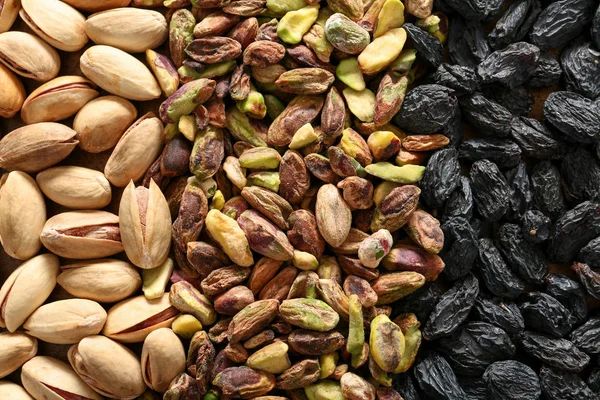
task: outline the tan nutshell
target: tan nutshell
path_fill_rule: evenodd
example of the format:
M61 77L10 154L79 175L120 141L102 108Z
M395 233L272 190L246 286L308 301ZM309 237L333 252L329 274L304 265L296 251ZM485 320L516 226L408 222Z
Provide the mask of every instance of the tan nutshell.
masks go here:
M24 388L12 382L6 381L0 381L0 398L5 398L13 400L34 400Z
M0 85L3 89L0 93L0 117L5 118L12 118L21 108L25 99L25 90L23 85L19 78L10 70L4 65L0 63Z
M146 338L143 345L141 359L142 370L144 382L153 390L163 393L168 389L171 382L178 374L184 372L186 364L186 356L184 348L178 336L169 328L161 328L150 333Z
M102 172L82 167L74 166L60 166L47 169L37 174L36 180L41 190L48 198L57 203L75 209L96 209L105 207L110 203L112 196L112 192L110 184Z
M3 3L2 9L0 9L0 33L4 32L9 30L16 19L20 8L20 0L4 0Z
M104 0L100 1L96 0L64 0L64 2L80 10L87 12L97 12L114 8L123 7L127 7L132 0Z
M0 332L0 378L3 378L19 368L28 360L36 355L38 348L38 344L36 339L24 333L20 332L11 333L9 332Z
M18 75L38 81L44 82L54 78L58 75L61 64L58 52L40 38L28 33L17 31L10 31L8 32L0 33L0 61Z

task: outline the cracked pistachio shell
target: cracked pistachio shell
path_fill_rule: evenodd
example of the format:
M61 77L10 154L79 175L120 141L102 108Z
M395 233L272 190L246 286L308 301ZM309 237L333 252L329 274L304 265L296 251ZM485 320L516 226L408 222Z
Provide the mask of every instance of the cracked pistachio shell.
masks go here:
M9 30L16 19L20 8L20 0L4 0L2 4L3 4L0 10L0 33L5 32Z
M123 251L123 246L121 242L119 226L119 217L109 212L97 210L84 210L67 212L55 215L46 222L40 236L42 244L49 250L62 257L76 259L87 259L107 257Z
M130 261L137 266L144 269L155 268L165 262L169 253L171 238L171 218L168 203L157 184L152 179L149 188L141 187L136 188L133 182L129 183L122 196L119 209L121 236L124 249Z
M37 174L36 180L41 190L48 198L57 203L70 208L79 209L98 209L106 206L110 203L112 196L111 185L102 172L82 167L74 166L60 166L47 169Z
M82 261L75 263L61 266L61 272L57 278L57 283L70 294L79 298L92 300L105 303L113 303L124 299L135 293L140 287L142 282L137 269L129 263L124 261L113 259L101 259L97 260Z
M100 12L90 15L85 23L85 29L89 37L98 45L106 45L114 47L130 53L137 53L158 47L165 41L168 35L168 28L166 19L161 13L152 10L129 7L124 8L117 8Z
M24 86L18 77L10 70L2 64L0 64L0 87L4 88L0 94L0 117L5 118L12 118L21 108L26 97Z
M114 185L120 187L126 186L131 180L136 181L142 177L159 155L164 145L163 124L153 113L148 113L143 116L133 123L121 137L106 164L104 169L104 173L107 179Z
M37 399L57 400L70 399L102 400L103 397L90 388L75 372L67 363L51 357L43 356L38 356L33 358L23 365L21 373L21 381L29 393Z
M28 360L36 355L38 348L38 344L36 339L21 332L16 332L12 333L8 332L0 332L0 378L3 378L19 368ZM2 393L1 388L0 393Z
M174 332L168 328L161 328L150 333L146 338L143 345L141 359L141 363L144 381L151 389L162 393L168 389L171 382L178 374L185 371L186 361L186 356L184 348L180 340Z
M244 232L240 227L236 220L229 217L214 208L208 212L205 223L207 229L212 238L220 244L224 251L235 264L242 266L248 267L252 266L254 262L252 253L248 241Z
M52 254L42 254L30 259L22 264L9 276L0 289L0 327L9 329L8 331L13 332L28 318L31 313L44 303L56 285L56 280L59 270L59 258Z
M60 76L40 86L29 95L23 104L21 112L21 117L26 124L31 124L41 122L54 122L69 118L74 115L88 102L98 96L98 92L92 82L82 77L76 76Z
M8 31L0 34L0 61L18 75L38 81L44 82L54 78L58 75L61 64L60 58L57 51L40 38L28 33L17 31Z
M144 341L150 332L165 327L170 327L172 323L179 314L179 311L169 302L169 293L165 293L163 296L157 299L149 300L142 295L126 299L116 304L109 309L105 325L103 329L102 334L112 339L125 343L135 343Z
M125 399L133 399L139 396L147 389L143 380L140 361L134 353L124 346L104 336L89 336L70 348L68 352L68 359L75 372L91 387L97 392L107 397Z
M102 329L106 320L107 315L105 310L99 304L94 301L83 299L67 299L45 304L32 313L23 325L28 334L49 343L60 344L73 344L78 342L85 337L98 334Z
M0 180L0 241L6 253L11 257L23 260L27 260L37 254L41 247L40 235L46 221L46 209L43 196L34 180L25 172L13 171L2 176Z
M161 93L161 89L149 69L140 61L128 53L114 47L103 45L96 45L86 50L80 60L80 66L83 73L86 77L108 92L131 100L146 101L158 98ZM2 47L0 38L0 53Z
M120 7L124 7L128 6L131 0L104 0L100 1L96 0L64 0L64 2L80 10L87 12L96 12Z
M120 97L111 95L97 98L84 105L77 114L73 122L73 128L77 133L77 138L79 141L79 147L88 152L93 153L98 153L109 149L115 146L128 127L135 121L137 115L137 111L134 105L127 100Z
M12 382L6 381L0 381L0 398L6 399L17 400L34 400L24 388Z
M20 16L35 33L55 48L65 51L72 52L77 51L84 47L88 40L85 30L85 17L78 11L64 2L57 0L45 0L42 2L38 0L21 0L22 9L18 12Z

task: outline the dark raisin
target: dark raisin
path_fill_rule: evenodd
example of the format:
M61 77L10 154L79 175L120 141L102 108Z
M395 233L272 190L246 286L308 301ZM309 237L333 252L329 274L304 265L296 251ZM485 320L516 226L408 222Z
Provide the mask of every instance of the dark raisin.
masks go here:
M562 70L558 61L549 54L545 52L541 52L538 65L531 78L527 84L532 87L549 87L558 84L562 74Z
M502 48L510 44L521 40L526 36L541 12L541 5L539 0L521 0L513 3L498 21L493 29L488 36L488 40L491 46L496 49Z
M477 239L487 238L491 238L493 235L494 226L492 225L495 223L479 218L473 218L471 222L471 226L473 227L473 230Z
M600 106L592 101L577 93L564 91L550 93L544 104L544 117L549 123L560 131L569 141L573 141L581 143L591 143L600 139Z
M600 49L600 6L599 6L596 11L592 23L591 36L592 40L598 49L599 47Z
M460 104L461 110L468 121L483 134L487 136L492 136L503 137L510 135L510 124L513 118L513 114L507 109L501 105L493 101L486 98L481 94L478 93L471 96L465 97L460 99Z
M428 161L426 169L421 182L421 199L427 204L432 207L437 207L441 206L456 188L458 186L460 177L460 165L458 159L458 151L453 148L447 148L435 152Z
M562 190L560 174L557 168L550 161L544 161L535 165L532 171L531 178L531 184L533 195L533 199L537 208L553 220L557 218L564 212L565 204Z
M470 181L467 177L461 176L460 179L459 184L449 197L446 202L442 219L445 219L453 217L461 217L469 220L473 214L473 198Z
M564 79L568 90L577 92L589 98L594 99L600 96L600 74L598 71L600 64L600 52L589 43L579 40L572 44L563 51L561 55L561 63L564 73Z
M508 301L504 301L498 297L490 298L479 296L476 301L473 310L474 315L481 320L497 326L501 328L511 335L516 335L524 330L524 319L518 307L515 303Z
M510 133L511 137L520 147L527 156L538 159L556 159L561 157L563 152L561 143L554 139L548 129L536 119L521 117L512 119L510 126Z
M438 400L465 400L465 393L458 383L455 373L444 357L435 352L430 352L418 360L414 368L414 374L418 384L421 389L429 399Z
M458 381L460 385L463 389L466 395L465 400L487 400L487 389L485 381L480 377L463 377L457 374Z
M504 216L509 207L510 195L510 190L506 180L494 163L488 160L481 160L473 163L470 173L472 183L473 195L478 213L488 220L493 221L497 221Z
M550 336L529 331L525 331L519 336L520 344L524 351L530 355L540 360L547 365L571 372L580 372L590 363L590 357L578 349L570 340L559 338L554 338Z
M571 267L577 275L579 280L586 290L589 295L597 299L600 299L600 274L591 269L588 264L582 263L576 263Z
M590 389L594 392L600 392L600 368L594 368L590 373L586 381L586 382Z
M598 238L593 239L587 244L582 248L579 254L579 259L589 265L593 268L600 268L600 237L596 237Z
M458 104L453 90L437 84L422 85L415 88L408 93L405 98L400 111L394 118L394 122L401 128L413 133L428 134L436 133L444 128L452 117Z
M588 200L598 199L600 196L600 164L593 154L589 151L582 147L572 149L566 155L561 164L561 173L563 180L566 193L578 202Z
M396 316L403 313L414 313L419 321L426 321L437 303L442 293L442 292L438 284L435 283L426 285L418 289L418 290L403 298L393 310L391 315Z
M479 284L477 279L470 273L465 279L456 282L452 288L440 296L439 300L430 315L423 330L423 337L428 340L434 340L442 337L451 335L466 319L472 307L479 292Z
M581 350L589 354L600 354L600 317L596 316L590 318L587 322L573 331L570 336L570 340Z
M542 366L540 370L540 381L542 392L547 400L598 400L598 394L594 393L582 379L577 375L546 366Z
M498 85L487 85L482 91L486 97L502 105L512 113L516 115L525 115L530 112L534 104L534 100L533 96L526 87L520 86L512 88L503 87Z
M459 158L475 161L487 159L493 162L500 168L507 168L516 166L521 161L521 150L517 144L509 140L497 138L475 138L464 141L459 148Z
M444 63L438 66L438 68L431 78L435 81L435 83L448 87L454 90L459 94L471 94L479 89L479 78L474 69L467 66L455 65L451 65Z
M543 253L536 247L525 240L522 235L521 229L518 225L512 224L503 224L498 231L499 247L504 257L514 272L527 282L535 284L541 284L548 270L545 262Z
M549 274L545 279L545 291L560 302L563 306L569 310L576 325L582 322L588 317L588 309L586 293L583 287L577 282L561 274Z
M402 396L403 400L421 400L421 397L418 392L412 378L410 374L393 374L392 377L392 388L394 389Z
M522 216L522 232L524 239L532 243L541 243L548 239L550 234L551 224L551 219L538 210L529 210Z
M463 139L464 135L464 123L462 117L462 112L458 106L455 110L454 114L449 121L442 131L442 134L450 139L448 146L451 147L455 147L459 146Z
M511 170L507 171L506 176L510 191L510 197L509 206L507 214L507 218L513 221L518 221L530 206L533 196L529 177L527 174L525 163L520 163L517 167Z
M523 292L525 285L523 281L511 271L503 259L499 251L494 245L491 239L479 239L479 267L482 279L488 290L497 296L504 298L513 299L517 297Z
M535 400L539 399L541 392L539 379L535 372L528 366L520 362L513 360L495 362L489 366L483 375L484 382L486 381L488 397L491 400Z
M460 17L455 17L450 22L451 29L449 31L448 46L450 57L455 64L466 66L475 67L488 56L491 50L486 38L486 35L482 24L465 20Z
M564 213L556 222L549 238L547 254L550 259L557 262L568 262L574 259L577 253L591 240L600 235L600 204L591 201L587 201L578 205L574 208Z
M434 67L438 67L443 61L443 48L438 38L421 29L410 23L406 23L402 25L405 30L409 39L411 40L414 47L417 51L417 56L421 58Z
M557 300L548 294L540 292L531 292L523 296L519 306L525 321L525 326L530 329L543 333L558 337L562 337L568 333L572 327L572 321L570 312Z
M470 0L445 0L446 3L465 18L470 20L481 21L486 21L492 19L501 12L502 0L490 0L486 1Z
M444 222L441 227L444 233L444 247L440 255L445 264L442 274L449 280L455 280L463 278L469 273L475 262L478 256L477 241L473 230L467 219L460 217L453 217Z
M510 88L519 86L527 82L537 68L540 52L539 48L531 44L524 42L517 42L510 45L503 49L491 53L478 67L477 71L483 83L499 83Z

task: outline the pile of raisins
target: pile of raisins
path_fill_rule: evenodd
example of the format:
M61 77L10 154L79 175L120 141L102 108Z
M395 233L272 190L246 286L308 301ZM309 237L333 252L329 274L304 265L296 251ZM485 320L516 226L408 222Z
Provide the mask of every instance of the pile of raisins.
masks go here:
M422 78L428 83L410 91L394 123L411 133L442 133L449 137L451 145L431 155L422 184L422 201L438 214L445 236L445 246L441 254L446 266L439 280L408 296L395 313L415 310L423 328L424 346L410 372L394 378L393 387L407 400L431 399L458 400L600 400L600 277L600 6L598 0L435 0L435 8L449 17L448 54L445 61L430 54L425 41L414 43L422 62L434 72ZM535 101L543 103L543 118L531 118Z

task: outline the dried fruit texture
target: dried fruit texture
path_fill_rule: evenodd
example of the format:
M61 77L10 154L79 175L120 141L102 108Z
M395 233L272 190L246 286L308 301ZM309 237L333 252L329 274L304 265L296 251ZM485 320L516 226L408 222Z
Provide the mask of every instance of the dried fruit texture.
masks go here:
M600 78L597 73L597 66L600 62L600 52L590 43L579 40L572 44L561 53L561 63L564 73L564 78L567 90L577 92L589 98L594 99L600 95Z
M482 296L477 298L472 312L477 316L477 318L484 322L495 325L501 328L510 335L513 336L523 331L525 324L524 319L518 307L515 303L508 301L504 301L497 297L489 298Z
M545 366L542 366L539 374L542 393L549 400L594 400L598 395L586 383L582 378L575 374L562 371L558 369Z
M458 103L453 90L440 85L420 85L406 94L401 110L394 119L394 123L400 128L412 133L432 134L438 132L446 126L454 113Z
M590 0L559 0L551 4L542 11L532 28L530 34L531 42L543 50L547 50L562 47L578 36L593 18L594 2Z
M394 313L401 313L414 312L414 313L419 321L426 321L428 318L431 312L437 303L441 293L439 286L434 283L432 284L428 284L418 289L404 298L403 300L394 311Z
M584 288L577 282L561 274L549 274L545 279L545 291L550 295L556 299L569 311L574 322L577 324L587 319L588 315L588 309L586 293Z
M510 189L504 177L500 172L496 164L487 160L482 160L474 163L471 169L470 176L472 181L473 195L478 212L485 218L491 221L497 221L505 215L508 209L510 200Z
M524 364L513 360L507 361L499 361L492 364L488 367L482 377L486 383L488 395L490 399L495 400L507 399L514 400L520 399L533 400L539 399L541 392L539 379L537 375L531 368Z
M483 62L479 64L477 71L484 84L494 83L495 82L511 88L519 86L527 82L534 72L537 67L540 51L537 47L525 42L520 42L512 44L501 50L496 51L490 54Z
M487 40L487 36L482 24L465 20L460 17L455 17L450 22L452 29L449 30L449 40L448 45L450 57L455 64L466 66L475 67L488 56L491 50Z
M433 76L433 80L438 84L448 87L456 91L457 93L462 95L474 93L479 87L480 83L480 79L475 70L469 66L451 65L443 63L437 69Z
M493 101L486 98L481 94L476 94L460 99L461 110L464 114L466 119L476 128L482 131L485 136L492 136L503 137L510 135L510 124L513 118L512 113L507 109L501 105Z
M600 299L600 274L592 270L587 264L580 263L576 263L571 267L577 275L581 283L585 288L587 293L591 296L597 299Z
M415 364L414 373L417 382L422 391L430 398L450 400L458 400L465 399L466 395L458 382L455 374L451 367L443 356L434 352L430 352Z
M532 76L528 84L531 87L549 87L558 84L562 74L562 70L558 61L547 52L541 52L538 64L538 66Z
M600 329L600 318L596 317L592 317L587 322L576 329L570 334L570 340L581 350L589 354L596 354L600 352L598 340Z
M567 371L576 373L581 371L590 363L590 357L581 351L570 341L528 331L524 331L519 337L519 342L522 349L528 354L538 359L548 366L555 367Z
M555 159L560 158L563 152L563 147L560 142L553 138L549 130L537 120L530 118L520 117L512 120L510 126L510 136L518 145L527 156L537 159Z
M445 264L443 274L447 279L454 280L463 278L470 272L478 257L478 251L475 233L468 220L462 217L453 217L444 222L441 227L445 237L444 248L440 255Z
M600 268L600 237L592 240L585 246L581 250L579 254L579 258L584 262L588 264L594 268Z
M406 23L401 27L406 30L408 38L411 40L413 45L420 57L421 57L428 63L434 67L438 67L443 61L443 48L438 38L421 29L410 23Z
M560 178L560 174L557 168L551 162L540 162L534 168L531 177L531 183L533 195L533 199L538 209L553 220L559 217L564 211L565 205Z
M460 166L458 160L458 151L453 148L448 148L437 151L429 160L421 182L422 197L425 203L432 207L436 207L441 206L456 188L458 186L460 177Z
M580 143L590 143L596 141L600 138L600 104L588 99L577 93L564 91L550 93L544 104L544 118L562 134L566 139Z
M483 87L482 93L491 100L495 101L507 109L515 115L527 115L532 109L534 105L534 98L527 87L523 86L519 86L511 88L497 84L490 84Z
M525 287L525 283L512 272L506 264L498 250L490 239L479 239L479 260L478 264L481 274L482 279L489 291L500 297L513 299L519 296L523 291Z
M547 252L549 259L558 262L568 262L573 259L578 252L591 240L600 234L600 204L593 202L587 201L566 212L556 221L548 243L548 247Z
M572 326L571 314L560 302L549 295L541 292L532 292L525 295L520 302L519 307L525 320L526 327L533 330L558 337L562 337L571 330Z
M529 176L528 177L525 163L521 162L517 167L507 171L506 176L510 191L509 207L507 213L507 217L509 220L516 221L520 220L523 215L531 205L533 196Z
M561 164L561 174L567 194L576 201L594 200L600 198L600 186L597 184L600 183L600 166L597 160L592 153L581 147L569 151L565 156Z
M500 168L508 168L516 166L521 160L521 149L515 142L502 138L477 138L464 141L459 148L459 158L475 161L486 159L494 163Z
M541 4L539 0L520 0L512 4L498 21L493 29L488 36L488 40L491 46L495 49L503 48L510 44L524 39L537 19L541 11Z
M461 175L457 188L449 195L444 207L443 218L461 217L468 220L472 218L473 212L474 204L470 179Z
M535 284L541 284L548 270L543 254L540 249L531 244L524 239L521 233L521 229L518 225L512 224L505 224L498 230L499 246L501 252L514 272L527 282Z
M473 0L464 1L454 0L446 0L446 4L462 16L467 19L478 21L485 21L491 19L500 13L502 2L501 0L496 0L484 2L480 2Z

